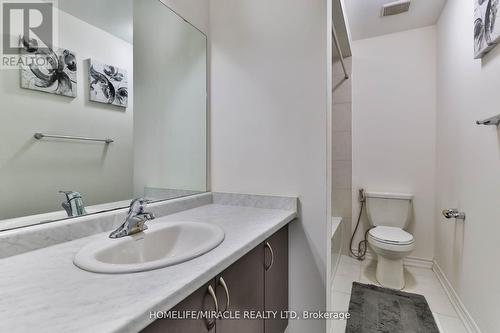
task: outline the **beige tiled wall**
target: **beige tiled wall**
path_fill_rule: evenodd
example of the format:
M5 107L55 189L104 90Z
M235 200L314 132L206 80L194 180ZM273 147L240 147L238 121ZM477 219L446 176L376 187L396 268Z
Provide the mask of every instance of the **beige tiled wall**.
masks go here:
M347 242L351 232L352 188L352 137L351 133L352 117L352 89L351 78L346 80L341 65L339 61L335 61L333 69L333 101L332 120L333 136L332 153L333 161L332 165L333 171L332 189L333 193L332 196L333 216L342 216L343 220L344 245L343 252L346 252L348 248ZM345 63L350 75L352 66L351 58L346 58Z

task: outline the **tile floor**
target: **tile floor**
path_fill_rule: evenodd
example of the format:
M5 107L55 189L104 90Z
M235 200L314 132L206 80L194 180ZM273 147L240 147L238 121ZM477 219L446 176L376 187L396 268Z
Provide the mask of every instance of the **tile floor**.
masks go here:
M411 267L405 267L406 283L405 291L424 295L436 319L437 324L440 329L441 333L468 333L456 313L444 290L435 274L431 269ZM343 255L340 260L339 266L333 284L332 296L333 304L333 311L347 311L350 299L351 286L354 281L362 283L379 285L375 279L376 261L371 260L359 261L348 256ZM345 332L346 321L333 321L333 333L341 333Z

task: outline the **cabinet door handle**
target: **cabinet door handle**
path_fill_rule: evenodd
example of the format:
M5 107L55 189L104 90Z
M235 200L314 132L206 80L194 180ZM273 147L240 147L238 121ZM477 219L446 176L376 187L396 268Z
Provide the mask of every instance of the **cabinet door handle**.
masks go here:
M272 267L274 263L274 252L272 247L269 242L266 242L265 245L265 247L269 249L271 256L271 262L269 266L265 268L266 271L270 270Z
M207 290L208 294L212 297L215 307L215 310L217 314L219 311L218 303L213 287L210 285L209 285ZM207 320L206 325L207 329L210 330L215 326L215 319L211 320L213 321Z
M224 310L223 311L229 310L228 309L230 305L230 297L228 288L226 283L223 277L219 277L219 283L223 288L225 292L226 296L226 306Z
M212 298L215 306L215 311L217 312L219 311L218 302L213 288L210 284L208 287L208 292Z

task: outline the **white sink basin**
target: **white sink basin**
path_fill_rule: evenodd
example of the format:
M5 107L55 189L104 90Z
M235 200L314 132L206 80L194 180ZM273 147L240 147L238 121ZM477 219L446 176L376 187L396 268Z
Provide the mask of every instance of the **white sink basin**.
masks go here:
M80 268L91 272L115 274L137 272L152 270L185 262L201 255L217 247L224 239L224 231L219 227L211 224L190 222L175 222L159 223L151 222L147 230L134 235L116 239L112 239L105 235L101 239L88 244L77 253L74 259L74 264Z

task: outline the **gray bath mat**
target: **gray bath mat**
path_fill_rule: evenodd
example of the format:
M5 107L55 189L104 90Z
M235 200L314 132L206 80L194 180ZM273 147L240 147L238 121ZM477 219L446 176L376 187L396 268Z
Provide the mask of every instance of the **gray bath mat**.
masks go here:
M350 317L347 322L346 333L372 333L376 332L387 333L439 333L437 326L427 302L424 296L375 286L362 284L354 282L352 288L350 303L349 308Z

